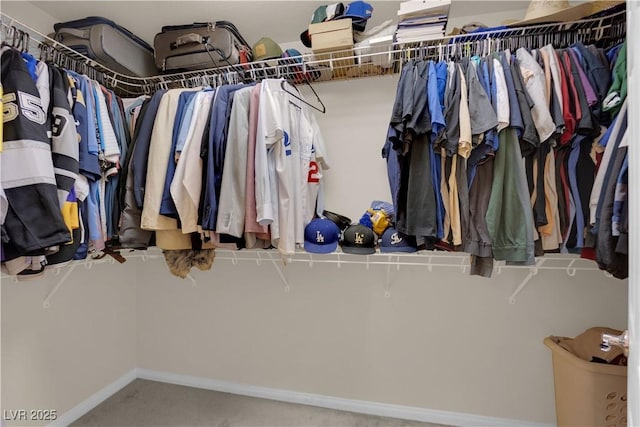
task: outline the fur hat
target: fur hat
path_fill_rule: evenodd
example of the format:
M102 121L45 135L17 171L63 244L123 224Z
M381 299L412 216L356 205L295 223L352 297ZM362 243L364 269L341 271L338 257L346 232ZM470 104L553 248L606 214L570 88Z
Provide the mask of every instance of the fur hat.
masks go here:
M215 249L204 249L202 250L194 250L192 256L192 265L202 271L210 270L213 264L215 257Z
M202 250L164 250L163 255L171 273L176 276L182 278L186 278L190 271L194 266L200 270L205 271L211 269L215 256L215 249L204 249Z
M191 255L190 257L191 250L164 250L163 255L171 273L172 274L183 279L186 278L190 271L192 266L191 263Z

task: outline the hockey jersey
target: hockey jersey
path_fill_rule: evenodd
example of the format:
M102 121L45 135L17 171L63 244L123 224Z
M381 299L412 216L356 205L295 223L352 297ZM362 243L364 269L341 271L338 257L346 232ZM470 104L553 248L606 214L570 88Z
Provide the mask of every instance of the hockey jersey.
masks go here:
M3 238L6 259L12 259L20 256L43 253L45 249L63 244L70 240L69 232L63 220L58 199L52 159L51 147L46 130L47 115L42 106L38 91L19 52L9 48L1 56L1 78L3 89L3 133L4 145L0 160L1 171L0 179L7 198L9 207L5 220L4 229L6 234Z

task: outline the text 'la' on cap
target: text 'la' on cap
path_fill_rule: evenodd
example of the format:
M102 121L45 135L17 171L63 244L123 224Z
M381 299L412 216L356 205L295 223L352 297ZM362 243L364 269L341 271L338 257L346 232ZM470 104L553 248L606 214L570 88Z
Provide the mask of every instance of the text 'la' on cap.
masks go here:
M337 225L332 221L325 218L315 218L305 227L304 238L304 248L306 252L325 254L335 251L338 245L340 235L340 231Z
M343 232L342 249L343 252L351 254L358 254L363 255L374 254L376 251L375 246L376 248L377 237L373 230L361 224L355 224L350 226Z

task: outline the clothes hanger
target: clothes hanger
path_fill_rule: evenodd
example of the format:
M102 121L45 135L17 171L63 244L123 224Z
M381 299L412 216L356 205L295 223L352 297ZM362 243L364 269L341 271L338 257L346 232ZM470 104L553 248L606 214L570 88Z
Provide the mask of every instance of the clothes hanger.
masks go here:
M216 52L227 64L230 69L236 72L242 83L252 83L252 81L245 76L245 70L233 64L231 64L225 56L224 52L219 48L214 47L211 43L207 42L205 45L205 49L211 60L213 65L217 67L216 62L210 52ZM229 76L225 72L225 77L229 82Z
M318 111L325 115L326 111L326 108L319 96L305 75L304 81L310 88L317 100L320 104L321 108L318 107L310 103L303 98L294 93L287 90L285 83L286 82L293 86L295 89L295 86L287 80L283 79L281 81L281 86L282 90L305 104Z
M12 43L12 44L15 49L20 51L22 46L23 40L23 32L22 30L18 30L14 33L14 37Z
M40 50L39 60L43 62L47 62L49 54L49 46L43 43L39 43L38 46L39 52Z
M28 53L28 49L30 40L30 36L27 32L20 30L20 36L19 41L20 51L23 53Z
M12 48L17 49L17 47L19 43L19 31L16 27L12 26L11 45Z

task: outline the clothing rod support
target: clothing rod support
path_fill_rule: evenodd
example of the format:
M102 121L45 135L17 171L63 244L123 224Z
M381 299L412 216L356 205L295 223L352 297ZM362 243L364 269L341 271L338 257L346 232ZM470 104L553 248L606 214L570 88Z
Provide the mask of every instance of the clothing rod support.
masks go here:
M72 264L50 292L48 293L43 302L43 308L49 308L51 304L50 303L52 298L66 281L74 270L76 265Z
M509 299L510 304L515 304L515 299L518 294L523 290L528 283L534 276L538 274L538 270L543 264L545 260L541 258L538 261L535 266L531 267L529 272L522 282L520 284L512 294Z
M387 264L386 275L385 293L385 298L390 298L391 296L390 290L391 270L391 266L392 266L391 262L388 263L390 264ZM392 261L391 260L391 256L389 256L389 261Z
M284 289L286 293L290 292L290 286L288 281L282 270L278 264L278 261L274 258L273 257L271 253L268 253L268 257L270 258L272 263L282 282L285 286Z
M197 285L196 279L190 274L187 274L186 278L189 279L194 287Z

